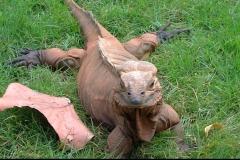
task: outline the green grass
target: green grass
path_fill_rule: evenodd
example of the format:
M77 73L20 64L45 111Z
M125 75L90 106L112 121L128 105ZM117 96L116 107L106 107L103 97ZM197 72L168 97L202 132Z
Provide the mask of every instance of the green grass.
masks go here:
M176 38L158 47L148 60L158 68L158 77L163 88L165 101L175 108L181 117L187 144L197 143L198 149L186 153L179 152L173 142L174 138L170 130L159 133L148 143L135 143L129 158L240 158L240 127L239 123L240 119L240 36L240 0L234 0L189 0L172 1L168 0L141 0L135 1L131 0L93 0L83 1L78 0L77 3L82 7L92 12L95 18L108 30L122 42L147 32L156 31L169 20L173 22L169 29L184 28L192 28L187 38ZM80 105L77 94L76 70L59 71L53 72L47 67L36 67L32 72L28 72L26 67L13 68L4 63L20 55L18 51L25 47L40 49L56 47L66 50L72 47L83 47L83 37L79 34L79 30L76 22L66 7L61 1L47 0L0 0L0 96L3 95L8 85L13 82L18 82L40 92L55 96L68 97L73 103L78 114L81 119L96 136L83 149L67 151L59 149L59 141L57 135L38 111L27 108L20 109L18 108L8 109L0 113L0 158L108 158L109 154L104 149L109 132L105 129L92 122ZM206 126L217 122L221 123L224 128L211 130L207 138L203 130Z

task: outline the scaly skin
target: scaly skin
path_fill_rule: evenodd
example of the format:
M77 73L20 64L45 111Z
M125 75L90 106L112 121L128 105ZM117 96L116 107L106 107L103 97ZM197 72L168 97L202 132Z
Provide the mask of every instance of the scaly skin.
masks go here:
M41 50L24 49L21 53L24 55L8 62L8 64L14 63L14 67L24 66L28 66L29 70L35 65L49 65L58 68L72 67L73 68L79 68L79 72L77 77L79 97L84 108L94 121L111 130L107 140L106 149L114 152L113 157L119 156L123 158L127 157L134 142L139 141L150 141L156 132L160 132L172 127L176 129L176 135L180 137L176 141L181 151L189 148L183 142L183 134L179 117L175 110L169 105L164 103L161 92L162 88L156 75L157 71L156 67L152 64L143 60L164 40L171 38L175 35L188 30L189 29L183 29L172 31L165 31L170 24L170 22L158 31L144 34L142 36L132 39L127 42L122 44L110 33L93 18L92 14L79 7L73 0L64 0L79 23L82 34L86 36L85 49L72 49L66 52L56 48Z

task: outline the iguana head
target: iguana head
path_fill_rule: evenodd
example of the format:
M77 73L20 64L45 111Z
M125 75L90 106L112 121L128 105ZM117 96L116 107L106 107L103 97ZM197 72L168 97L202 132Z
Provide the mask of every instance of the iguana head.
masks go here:
M157 104L157 102L161 100L162 98L161 90L162 88L159 83L158 79L156 76L157 71L156 67L152 64L148 62L144 61L134 61L130 60L123 63L118 67L119 79L119 84L117 88L115 90L115 96L114 96L117 103L121 106L131 108L141 108L153 106Z
M126 51L121 45L117 45L112 39L111 41L104 38L99 37L98 46L103 62L118 78L118 84L115 89L115 93L114 97L116 102L122 107L135 108L141 108L153 106L157 104L162 98L161 90L162 88L159 83L158 79L156 76L157 70L155 66L151 63L146 61L141 61L139 60L131 54Z

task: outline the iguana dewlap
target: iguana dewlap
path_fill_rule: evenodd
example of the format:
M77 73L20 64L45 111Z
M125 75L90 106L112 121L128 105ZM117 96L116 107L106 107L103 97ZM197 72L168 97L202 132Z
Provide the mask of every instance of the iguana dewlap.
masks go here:
M174 37L172 36L188 29L184 29L173 31L165 31L167 26L156 32L147 33L137 38L132 39L125 43L121 43L93 18L92 14L79 7L76 3L71 0L65 0L73 14L78 21L81 28L81 32L86 38L85 45L85 49L72 49L66 52L56 48L41 50L33 50L25 49L20 52L24 55L9 62L10 63L15 63L14 67L27 66L30 70L32 65L39 65L43 64L52 66L56 68L66 67L79 68L79 72L77 77L79 97L84 108L94 121L109 129L111 131L108 137L106 148L114 153L115 157L121 154L125 158L129 153L134 142L139 141L150 141L155 133L159 132L174 126L178 128L177 133L178 136L183 136L181 129L179 116L173 108L163 102L163 98L161 92L162 88L156 75L157 71L156 67L152 64L146 61L142 61L159 45L161 40ZM183 143L180 139L179 146Z

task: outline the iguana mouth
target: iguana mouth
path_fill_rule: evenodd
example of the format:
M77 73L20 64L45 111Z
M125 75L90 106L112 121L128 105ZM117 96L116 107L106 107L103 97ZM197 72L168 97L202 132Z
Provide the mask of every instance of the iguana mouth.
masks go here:
M136 108L134 109L138 108L141 109L150 107L158 105L156 104L160 102L161 102L162 98L162 95L161 90L156 90L146 101L140 104L133 104L122 95L120 91L116 91L114 95L114 98L118 105L125 108Z

